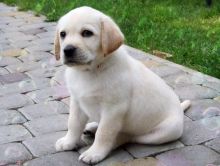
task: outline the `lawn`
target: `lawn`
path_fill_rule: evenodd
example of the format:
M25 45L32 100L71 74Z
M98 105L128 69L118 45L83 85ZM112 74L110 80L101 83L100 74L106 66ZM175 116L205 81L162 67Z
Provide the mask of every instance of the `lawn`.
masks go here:
M132 46L151 53L154 50L159 50L174 55L169 60L189 67L215 77L220 78L220 3L214 0L211 7L207 7L204 0L136 0L138 1L132 0L0 0L9 4L15 4L19 6L21 10L33 10L37 13L46 15L49 21L54 21L68 11L76 7L84 5L90 6L102 11L112 17L120 26L126 37L126 43Z

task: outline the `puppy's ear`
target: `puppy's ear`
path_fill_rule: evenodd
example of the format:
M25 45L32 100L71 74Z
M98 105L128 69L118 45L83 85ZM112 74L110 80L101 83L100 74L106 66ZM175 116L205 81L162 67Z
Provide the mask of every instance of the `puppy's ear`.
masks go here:
M120 30L119 28L110 18L106 17L101 19L101 44L102 50L105 56L111 53L117 49L121 46L124 40L124 38L123 34Z
M60 59L60 45L59 36L59 32L57 28L54 41L54 53L57 61L58 60Z

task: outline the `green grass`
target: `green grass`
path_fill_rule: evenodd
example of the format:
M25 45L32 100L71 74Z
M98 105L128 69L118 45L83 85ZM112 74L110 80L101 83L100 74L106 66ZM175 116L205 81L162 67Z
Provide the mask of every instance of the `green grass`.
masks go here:
M169 53L173 55L169 60L184 65L215 77L220 78L220 3L214 0L212 7L208 8L205 3L205 0L137 0L138 1L132 0L0 0L9 4L15 4L19 6L21 10L33 10L37 13L46 15L49 21L54 21L71 9L84 5L90 6L102 11L112 17L120 26L126 37L126 43L132 46L151 53L154 50L158 50Z

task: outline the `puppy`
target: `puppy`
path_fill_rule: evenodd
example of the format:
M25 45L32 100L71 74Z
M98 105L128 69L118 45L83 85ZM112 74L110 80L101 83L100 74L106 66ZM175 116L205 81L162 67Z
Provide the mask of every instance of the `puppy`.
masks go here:
M59 20L55 40L55 55L57 60L61 59L62 63L67 66L65 73L66 82L71 95L68 125L68 131L65 137L59 139L56 143L56 151L70 150L77 148L84 129L87 124L87 128L91 128L98 127L95 135L95 139L91 147L80 155L79 159L87 163L96 163L102 160L109 154L111 150L125 143L130 142L146 144L160 144L172 141L177 139L182 135L183 129L183 110L189 106L191 102L187 101L180 104L178 97L164 81L144 66L143 64L129 56L123 45L124 36L118 27L111 18L96 10L89 7L81 7L73 10L66 14ZM97 123L88 124L88 120Z

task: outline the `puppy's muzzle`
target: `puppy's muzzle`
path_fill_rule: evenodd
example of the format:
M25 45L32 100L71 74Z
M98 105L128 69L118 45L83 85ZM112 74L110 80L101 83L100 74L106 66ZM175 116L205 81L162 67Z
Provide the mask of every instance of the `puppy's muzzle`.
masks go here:
M71 45L67 45L64 49L65 60L66 59L68 61L74 59L76 56L76 50L77 48Z
M64 51L64 64L71 66L76 65L81 65L88 64L88 63L85 57L81 52L80 49L72 45L68 45L64 48L63 53Z

